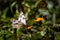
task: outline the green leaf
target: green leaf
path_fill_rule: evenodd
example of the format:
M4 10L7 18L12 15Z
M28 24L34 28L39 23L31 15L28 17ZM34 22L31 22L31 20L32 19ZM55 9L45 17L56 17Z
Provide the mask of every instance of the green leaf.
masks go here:
M33 40L36 40L42 37L40 32L38 32L34 34L33 35L31 39Z
M3 18L1 19L5 19L6 18L6 14L8 10L8 8L7 8L3 10L3 13L1 17Z
M60 34L58 34L56 38L58 39L55 40L60 40Z
M12 8L16 3L16 1L12 3L11 6Z
M16 13L14 14L14 18L17 18L19 16L19 12L16 8Z
M28 14L30 13L26 12L25 17L26 15L26 20L28 20Z
M20 36L22 32L21 33L22 29L20 28L18 29L17 30L17 37L21 37Z
M0 37L0 40L4 40L3 37Z

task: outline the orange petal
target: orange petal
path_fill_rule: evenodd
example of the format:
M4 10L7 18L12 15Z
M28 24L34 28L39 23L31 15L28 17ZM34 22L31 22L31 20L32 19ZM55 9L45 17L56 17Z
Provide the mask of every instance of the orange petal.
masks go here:
M31 29L33 27L31 26L30 26L26 29Z
M43 18L38 18L35 20L33 20L38 22L39 21L43 21L45 19Z

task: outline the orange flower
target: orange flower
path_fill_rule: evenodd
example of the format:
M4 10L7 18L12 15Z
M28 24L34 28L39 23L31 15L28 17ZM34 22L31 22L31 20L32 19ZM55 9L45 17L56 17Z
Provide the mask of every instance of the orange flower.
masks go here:
M38 18L35 20L33 20L37 22L42 21L45 19L43 18Z
M32 27L33 26L29 26L28 28L27 26L27 29L31 29Z

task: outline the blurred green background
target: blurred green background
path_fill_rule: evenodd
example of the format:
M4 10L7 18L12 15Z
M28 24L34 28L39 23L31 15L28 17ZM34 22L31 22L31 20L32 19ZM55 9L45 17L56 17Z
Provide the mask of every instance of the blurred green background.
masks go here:
M59 33L60 29L60 0L0 0L0 40L60 40L60 31ZM21 8L22 12L23 11L26 17L27 25L30 25L34 27L32 29L28 29L28 30L21 28L23 29L17 29L16 31L13 27L12 29L11 20L13 18L17 19L20 13L19 13ZM34 22L35 18L40 18L38 17L42 18L42 16L45 20L42 22ZM57 27L55 27L52 25L57 24L57 26L55 25ZM40 30L42 27L45 29ZM40 29L38 29L39 27Z

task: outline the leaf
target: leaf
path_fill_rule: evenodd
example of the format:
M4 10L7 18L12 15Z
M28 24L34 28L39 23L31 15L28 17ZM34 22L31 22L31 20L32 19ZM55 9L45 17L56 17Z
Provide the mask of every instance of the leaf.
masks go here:
M4 40L3 37L0 37L0 40Z
M21 33L22 29L20 28L18 29L17 30L17 37L20 37L22 32Z
M42 0L38 0L35 4L35 5L32 6L32 8L36 8L38 5Z
M12 8L16 3L16 1L12 3L11 6Z
M49 10L53 8L53 4L50 0L50 3L49 1L47 7Z
M3 18L1 19L5 19L6 18L6 14L8 10L8 8L7 8L3 10L3 13L1 17Z
M19 12L16 8L16 13L14 14L14 18L17 18L19 16Z
M56 38L56 40L60 40L60 34L58 34Z
M31 39L34 40L36 40L42 37L40 32L36 32L38 33L33 34Z
M28 20L28 12L24 15L26 16L26 20Z

